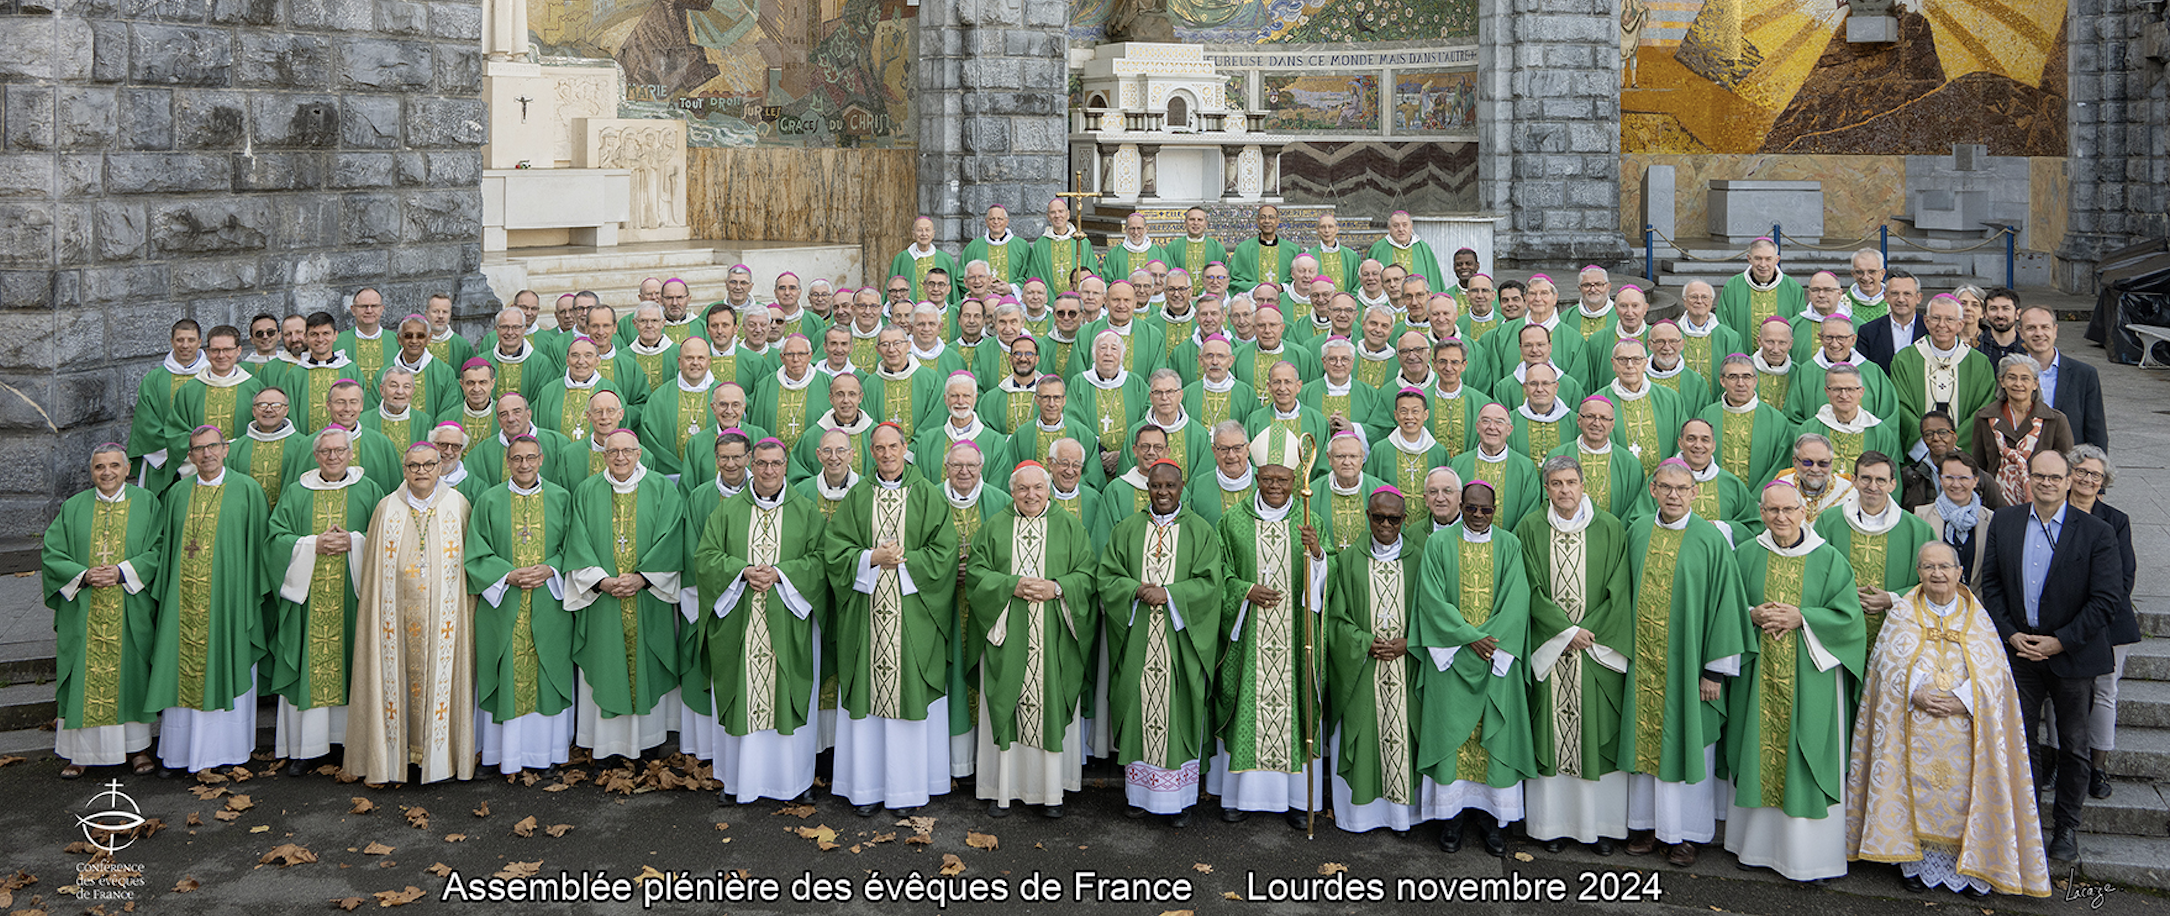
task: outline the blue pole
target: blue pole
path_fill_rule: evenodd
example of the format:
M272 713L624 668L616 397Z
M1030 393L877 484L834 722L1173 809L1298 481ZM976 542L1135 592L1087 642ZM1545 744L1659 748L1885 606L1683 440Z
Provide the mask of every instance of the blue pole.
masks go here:
M2014 288L2015 270L2015 254L2016 232L2012 226L2007 225L2002 228L2005 236L2005 288Z
M1890 267L1889 260L1889 226L1887 222L1879 225L1879 251L1884 267L1888 271Z
M1781 224L1774 223L1771 235L1771 239L1775 247L1782 256L1782 235Z
M1644 235L1646 268L1645 277L1650 283L1655 284L1654 250L1654 225L1646 223Z

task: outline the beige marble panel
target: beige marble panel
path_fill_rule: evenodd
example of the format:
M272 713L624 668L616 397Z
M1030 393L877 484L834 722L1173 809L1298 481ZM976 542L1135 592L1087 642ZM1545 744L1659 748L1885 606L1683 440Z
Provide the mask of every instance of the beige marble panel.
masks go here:
M1814 180L1823 183L1826 235L1839 241L1877 234L1877 226L1905 211L1905 160L1903 156L1748 154L1660 154L1632 153L1622 155L1621 227L1624 234L1640 240L1642 229L1639 219L1642 175L1649 165L1671 165L1677 168L1675 212L1676 226L1700 236L1707 225L1708 184L1713 180Z
M2059 250L2067 227L2069 179L2065 157L2035 157L2030 160L2030 198L2028 242L2030 249L2053 252Z

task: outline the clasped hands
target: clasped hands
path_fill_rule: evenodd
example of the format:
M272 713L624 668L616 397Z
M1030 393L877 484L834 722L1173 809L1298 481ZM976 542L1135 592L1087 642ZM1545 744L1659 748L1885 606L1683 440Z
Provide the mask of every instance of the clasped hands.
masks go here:
M1966 714L1966 708L1953 692L1924 687L1912 694L1911 701L1914 708L1935 717L1946 717Z
M2053 636L2016 633L2008 640L2016 655L2028 661L2045 661L2050 657L2061 653L2065 650L2060 640Z
M1798 606L1781 602L1766 602L1750 609L1751 624L1773 638L1780 637L1793 630L1800 628L1803 622L1802 614Z
M1021 577L1012 592L1015 597L1028 601L1043 602L1056 600L1059 596L1059 588L1053 579L1034 577Z
M604 593L621 599L633 597L648 586L649 582L645 576L637 572L605 578L598 583L598 589Z
M352 535L335 525L326 532L318 536L316 544L316 554L323 556L328 556L348 553L352 547Z

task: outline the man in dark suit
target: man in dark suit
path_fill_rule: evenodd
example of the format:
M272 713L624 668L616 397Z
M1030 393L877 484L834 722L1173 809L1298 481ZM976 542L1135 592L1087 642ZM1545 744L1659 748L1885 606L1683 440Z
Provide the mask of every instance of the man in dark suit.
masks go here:
M1888 373L1895 354L1926 334L1923 316L1919 309L1921 297L1919 280L1907 270L1893 268L1886 274L1885 299L1890 312L1866 323L1859 330L1857 348L1866 357Z
M2020 340L2026 352L2039 363L2043 401L2066 415L2076 442L2094 445L2106 451L2109 447L2106 421L2098 371L2081 360L2064 358L2057 346L2057 321L2049 309L2031 307L2022 312L2020 318Z
M2071 467L2064 455L2051 451L2035 455L2029 462L2028 501L1996 512L1991 519L1981 574L1981 600L2006 645L2030 744L2038 730L2044 700L2053 704L2058 734L2056 793L2048 857L2066 861L2078 860L2076 833L2091 774L2086 717L2093 701L2093 679L2110 671L2114 662L2107 628L2118 604L2123 565L2115 535L2107 523L2067 506Z

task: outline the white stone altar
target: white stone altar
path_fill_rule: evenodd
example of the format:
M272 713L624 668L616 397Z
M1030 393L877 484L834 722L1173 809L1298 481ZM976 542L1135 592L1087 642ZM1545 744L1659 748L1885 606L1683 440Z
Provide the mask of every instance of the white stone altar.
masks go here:
M1124 42L1097 46L1085 64L1082 84L1085 106L1071 113L1072 170L1086 172L1085 189L1097 191L1103 201L1157 206L1214 202L1279 203L1279 151L1294 137L1261 133L1264 114L1244 112L1225 96L1226 81L1198 44Z
M1784 234L1801 239L1820 239L1824 231L1824 204L1820 181L1714 180L1709 182L1708 211L1709 236L1735 244L1743 244L1769 235L1774 224L1781 225Z

